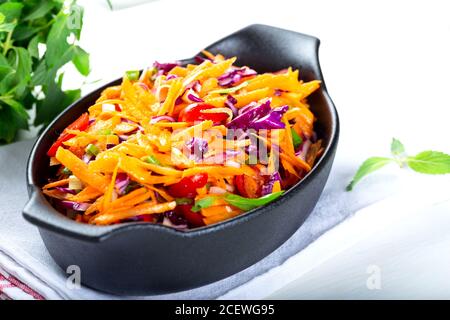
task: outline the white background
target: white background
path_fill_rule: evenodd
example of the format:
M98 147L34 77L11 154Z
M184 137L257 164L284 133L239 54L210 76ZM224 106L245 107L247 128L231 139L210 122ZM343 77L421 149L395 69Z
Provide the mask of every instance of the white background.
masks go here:
M450 85L450 7L448 1L271 1L183 1L161 0L138 7L110 12L105 1L82 0L86 13L82 45L91 54L92 72L90 79L106 81L121 76L124 70L141 68L151 64L155 60L171 60L189 57L214 41L252 23L264 23L313 35L321 39L320 60L329 92L337 107L341 121L341 133L337 158L355 168L367 157L374 155L387 155L391 137L397 137L403 141L410 153L432 148L450 153L449 97ZM339 226L324 240L319 238L318 243L335 242L346 238L346 232L362 228L372 232L351 246L333 254L329 259L305 273L285 275L287 285L268 296L277 298L450 298L450 261L449 257L450 237L446 236L450 221L450 206L446 204L420 211L372 231L367 219L349 219L345 228ZM383 290L371 291L365 287L367 266L374 263L382 267ZM380 189L397 175L394 169L392 175L378 175ZM412 186L420 181L408 173ZM68 86L76 86L76 77L72 77ZM382 211L379 219L386 219L386 212ZM357 187L364 188L367 182L363 182ZM375 181L376 175L367 181ZM347 181L342 181L343 188Z
M416 151L423 148L448 149L449 88L450 60L450 7L447 1L310 1L234 1L185 1L161 0L142 6L142 11L132 8L109 12L105 1L80 0L87 9L82 44L91 53L92 79L110 79L121 75L124 70L143 67L152 63L155 59L170 60L189 57L217 39L252 23L264 23L313 35L321 39L320 60L330 94L338 108L342 123L340 148L359 148L362 160L366 155L384 152L392 136L401 138Z

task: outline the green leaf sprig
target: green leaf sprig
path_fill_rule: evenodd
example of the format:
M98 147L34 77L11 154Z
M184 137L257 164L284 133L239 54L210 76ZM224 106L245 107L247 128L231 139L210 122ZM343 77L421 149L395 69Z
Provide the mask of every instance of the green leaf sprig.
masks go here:
M83 9L73 1L69 2L61 0L2 0L0 4L0 142L12 142L19 129L28 129L29 119L28 110L35 108L35 114L34 125L46 125L61 111L67 106L80 97L81 90L63 90L62 86L64 74L60 69L71 61L81 75L86 76L90 73L89 54L78 45L83 21Z
M229 193L224 196L225 201L234 206L241 209L241 210L248 211L253 209L267 204L273 201L282 195L285 191L279 191L263 196L259 198L247 198L234 194Z
M232 193L228 193L222 196L213 196L205 197L195 201L195 204L192 206L191 211L198 212L202 209L206 208L211 207L218 198L223 198L227 203L240 209L246 211L265 205L273 201L282 195L285 191L281 191L273 193L257 198L246 198Z
M355 174L352 180L348 185L346 189L347 191L351 191L360 180L369 174L391 163L397 163L401 168L407 166L417 172L425 174L446 174L450 173L450 155L442 152L429 150L427 151L423 151L414 156L409 156L406 154L404 145L397 139L393 138L391 145L391 151L392 157L371 157L364 161Z

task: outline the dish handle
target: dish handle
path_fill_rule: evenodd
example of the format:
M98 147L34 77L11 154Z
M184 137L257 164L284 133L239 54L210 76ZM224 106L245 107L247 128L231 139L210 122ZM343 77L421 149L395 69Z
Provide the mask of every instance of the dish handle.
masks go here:
M33 187L30 191L30 198L23 210L23 216L26 220L40 228L43 228L50 231L82 240L93 241L97 242L100 241L109 235L113 230L118 228L115 226L96 226L79 223L68 218L63 215L51 206L45 198L41 191L37 187Z

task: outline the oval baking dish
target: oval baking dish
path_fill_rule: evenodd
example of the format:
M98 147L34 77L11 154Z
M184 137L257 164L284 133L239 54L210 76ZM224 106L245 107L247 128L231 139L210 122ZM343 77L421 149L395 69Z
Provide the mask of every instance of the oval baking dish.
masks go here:
M304 178L281 197L268 205L252 210L229 220L214 225L185 231L181 231L157 224L135 222L106 226L97 226L78 223L64 216L51 206L39 189L45 184L48 176L48 158L46 154L49 147L63 129L93 104L104 88L120 83L120 79L114 81L80 99L59 115L48 127L34 145L28 161L27 176L30 198L23 211L24 217L38 227L43 240L49 252L58 265L64 270L71 265L80 266L82 273L81 281L84 285L109 293L124 295L137 295L160 294L185 290L201 286L222 279L246 268L263 258L280 246L299 228L315 206L328 178L338 141L339 127L337 112L326 90L318 59L319 39L291 31L263 25L251 25L220 40L206 48L209 52L238 57L238 64L248 66L260 72L279 70L288 66L299 68L302 80L307 81L317 79L322 81L321 88L310 96L311 109L318 119L315 126L318 135L324 142L325 151L314 167ZM184 64L194 59L185 59Z

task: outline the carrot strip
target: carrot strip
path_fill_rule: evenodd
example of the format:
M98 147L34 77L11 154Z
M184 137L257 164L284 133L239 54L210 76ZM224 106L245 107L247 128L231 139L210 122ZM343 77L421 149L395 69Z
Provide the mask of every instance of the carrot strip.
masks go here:
M159 111L158 110L158 115L171 114L173 110L176 99L182 94L183 90L183 84L181 79L175 79L170 87L166 98Z
M69 179L67 178L68 179L64 179L53 182L47 184L42 187L44 189L48 189L63 186L68 184L69 183Z
M105 191L107 187L109 182L107 178L100 174L92 172L88 169L88 165L85 163L71 152L61 147L57 149L56 157L58 161L59 161L66 167L78 178L84 183L91 186L101 192Z
M179 66L175 66L168 74L171 75L175 75L180 77L184 77L188 74L188 70L185 68Z
M215 56L213 54L206 50L202 50L202 54L204 54L208 59L213 60L215 59Z
M105 195L103 203L103 210L106 210L108 207L112 199L115 185L117 174L120 162L120 160L115 167L114 171L113 172L111 180L106 192Z
M103 194L96 189L91 186L88 185L76 195L69 195L68 198L70 201L81 202L87 202L93 199L95 199L102 195Z
M281 152L280 155L281 158L298 167L307 171L309 171L311 170L311 166L309 164L298 157L294 156L296 155L292 155L285 153Z
M147 192L146 188L143 187L135 190L134 190L127 194L123 196L118 198L111 203L111 207L116 207L123 206L123 205L131 200L144 194Z
M196 174L205 172L214 176L218 176L220 177L234 175L239 175L244 174L253 176L254 174L253 170L243 166L240 168L225 166L199 166L184 170L182 176L183 177L191 176Z
M174 199L173 197L168 194L168 193L161 189L147 184L145 184L145 187L156 192L163 198L167 201L173 201Z
M226 206L209 207L209 208L202 209L202 215L204 216L203 220L206 225L208 225L223 221L239 215L242 211L236 208L235 209L228 205L224 205Z
M289 153L295 154L295 152L292 137L291 128L289 123L286 117L283 116L282 122L283 121L285 125L285 139L287 148Z
M192 137L196 134L195 133L203 131L209 129L213 126L213 122L210 120L205 120L200 123L187 128L180 131L172 135L172 140L175 141L185 137Z
M160 165L151 164L151 163L142 162L142 166L156 173L167 176L181 177L182 173L182 171L174 169L169 167L165 167Z
M234 97L237 101L235 105L238 108L244 107L253 101L257 101L272 95L273 89L269 88L263 88L234 95ZM219 107L223 107L228 96L219 96L214 95L205 97L205 102L214 106Z
M86 216L90 215L95 212L99 210L100 208L100 206L103 202L103 196L102 196L98 198L97 199L85 212L84 215Z
M183 82L183 86L185 87L193 81L198 79L209 78L214 78L218 77L224 73L228 69L229 69L236 59L235 57L234 57L227 60L214 64L209 61L205 61L192 71L192 73L187 75Z
M176 201L161 203L156 204L154 203L145 203L136 207L129 209L114 211L96 216L89 223L100 225L106 225L139 215L154 214L160 213L172 210L176 207Z
M148 199L152 197L153 193L154 192L149 190L142 194L141 194L129 199L128 201L123 201L119 203L115 203L115 202L111 203L111 204L108 209L102 213L106 213L112 211L123 210L131 208L136 205L148 200Z
M159 127L168 127L176 129L183 128L189 126L189 123L185 122L159 122L152 125Z

